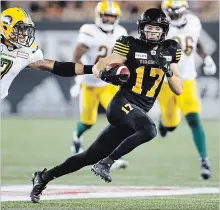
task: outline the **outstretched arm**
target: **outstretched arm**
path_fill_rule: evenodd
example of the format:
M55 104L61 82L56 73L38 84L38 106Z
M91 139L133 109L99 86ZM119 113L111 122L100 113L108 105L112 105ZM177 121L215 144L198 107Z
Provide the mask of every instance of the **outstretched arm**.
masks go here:
M52 60L47 59L43 59L30 64L29 65L28 67L39 70L43 71L47 71L60 76L67 77L71 77L75 75L90 74L92 74L92 66L90 65L85 65L85 66L82 64L70 62L60 62Z

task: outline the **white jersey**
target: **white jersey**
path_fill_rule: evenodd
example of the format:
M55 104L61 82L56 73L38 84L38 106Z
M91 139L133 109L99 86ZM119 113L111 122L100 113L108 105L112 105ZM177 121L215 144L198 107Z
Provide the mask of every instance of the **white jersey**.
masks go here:
M84 24L80 29L78 38L77 42L85 45L89 48L87 52L82 56L81 60L84 65L92 65L96 63L99 58L105 57L111 54L112 53L115 42L119 37L123 35L127 35L127 32L125 28L119 25L117 25L114 29L112 33L106 33L99 28L96 24ZM81 77L81 81L89 86L96 86L98 87L107 85L108 84L99 79L95 78L95 76L91 75L83 75L79 77Z
M30 64L42 59L43 59L43 55L41 50L35 45L37 44L33 44L30 48L24 47L18 49L10 50L7 47L7 46L2 43L0 43L0 48L1 66L1 70L0 68L1 75L0 86L1 92L0 99L2 100L8 95L8 91L10 86L12 82L19 73L22 70Z
M187 22L186 25L180 28L170 25L170 27L167 38L170 39L175 39L180 45L182 49L182 53L181 58L178 64L180 73L182 78L185 80L190 80L196 78L197 74L195 64L195 55L198 41L200 34L201 29L201 25L200 21L195 15L191 14L187 14L186 17Z

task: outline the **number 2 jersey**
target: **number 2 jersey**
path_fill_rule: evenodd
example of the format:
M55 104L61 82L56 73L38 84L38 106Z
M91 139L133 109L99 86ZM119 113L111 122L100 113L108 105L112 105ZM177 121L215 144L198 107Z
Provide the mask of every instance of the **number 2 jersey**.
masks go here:
M131 36L123 36L116 41L113 52L128 57L124 64L127 66L130 72L130 77L128 81L122 85L118 94L122 94L130 103L135 105L141 108L147 112L151 109L154 103L161 88L162 83L165 75L162 69L159 68L158 60L159 52L163 52L164 56L169 63L176 63L180 60L181 54L181 49L178 43L174 40L167 40L154 47L154 48L150 45L145 42L135 38Z
M127 32L125 28L119 25L116 26L112 32L107 33L105 32L95 24L85 24L80 28L77 42L85 45L88 47L88 51L82 56L81 61L84 65L92 65L94 64L99 60L97 59L105 57L111 54L114 46L115 41L121 36L123 35L127 35ZM96 86L98 86L96 87L108 85L105 82L96 78L92 75L81 75L83 76L79 76L82 82L89 86Z
M180 45L182 49L182 54L181 59L179 63L179 69L181 76L184 80L188 80L195 79L197 75L195 64L195 57L197 45L200 34L201 29L201 25L200 21L195 15L191 14L187 14L186 17L186 24L181 27L177 27L170 24L170 28L167 37L169 39L173 39L177 41Z
M1 43L0 42L0 47L1 67L1 73L0 88L1 90L0 101L4 99L8 94L8 91L10 86L12 82L15 78L20 72L22 70L30 64L42 59L43 59L43 55L41 50L34 44L30 47L25 47L13 49L8 48L5 44ZM20 85L24 85L26 84L22 84Z

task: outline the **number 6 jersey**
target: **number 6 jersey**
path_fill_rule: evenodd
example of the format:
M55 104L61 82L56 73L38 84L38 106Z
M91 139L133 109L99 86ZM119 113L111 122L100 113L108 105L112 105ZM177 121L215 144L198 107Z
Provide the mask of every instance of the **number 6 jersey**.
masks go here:
M79 35L77 42L85 45L89 48L87 52L82 56L81 60L84 65L91 65L95 64L98 60L100 58L106 57L112 53L113 47L115 42L119 37L123 35L127 35L127 32L125 28L119 25L116 26L112 32L107 33L105 32L95 24L85 24L80 28ZM108 84L105 82L96 78L92 75L84 75L79 77L83 78L82 79L82 82L89 86L104 86Z
M0 71L1 73L0 88L1 90L0 101L4 99L8 94L8 91L10 86L12 82L19 73L22 70L30 64L42 59L43 59L43 55L41 50L34 43L30 48L26 47L25 47L13 49L8 48L5 44L1 43L0 42L0 47L1 67ZM22 84L20 85L24 85L26 84Z
M197 74L195 66L195 54L197 46L197 44L200 34L201 29L201 25L200 21L196 16L191 14L187 14L186 17L186 24L180 27L177 27L170 24L170 28L167 37L169 39L173 39L177 41L180 45L182 49L182 55L181 59L179 63L179 70L181 74L181 77L185 80L190 80L196 78Z
M130 72L130 77L128 81L122 85L118 94L122 94L128 101L128 102L137 106L141 108L147 112L151 109L154 103L161 88L162 83L165 76L163 70L159 68L158 60L159 52L163 52L164 56L169 63L178 63L181 57L181 49L178 43L174 40L166 40L153 48L153 47L145 42L135 38L131 36L123 36L116 41L113 52L128 57L124 64L127 66Z

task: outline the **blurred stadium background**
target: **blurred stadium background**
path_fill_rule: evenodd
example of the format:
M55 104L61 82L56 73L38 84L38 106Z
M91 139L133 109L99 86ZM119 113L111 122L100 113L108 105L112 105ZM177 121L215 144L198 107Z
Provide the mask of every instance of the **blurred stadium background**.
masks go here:
M36 42L43 51L45 58L56 59L60 61L68 61L72 60L74 49L79 28L86 22L93 22L94 15L94 11L97 1L88 2L82 1L59 1L55 2L51 1L2 1L2 9L12 6L19 6L27 10L31 15L36 25ZM68 79L59 77L55 77L49 74L34 72L28 70L21 72L10 88L10 93L6 100L2 102L2 115L16 114L30 116L68 116L77 117L78 113L78 98L72 98L70 94L70 89L74 82L72 78ZM212 56L219 68L219 23L218 21L219 13L218 1L189 1L191 8L201 19L203 23L202 40L205 44L205 47ZM201 60L197 57L197 64L199 77L198 78L199 87L202 99L203 107L202 116L206 118L218 118L218 103L219 90L218 86L219 82L218 78L219 72L213 77L205 77L201 69L202 64ZM120 4L123 13L121 23L128 31L132 35L137 36L137 30L136 21L142 12L147 8L160 6L160 1L121 1ZM159 111L157 104L152 111L154 117L158 117Z
M71 143L71 135L79 116L78 97L72 98L69 90L74 84L74 79L57 77L50 74L25 69L17 77L10 88L9 95L1 104L2 126L1 134L2 140L2 183L7 185L12 184L30 184L30 177L33 172L44 167L50 167L61 162L70 155L69 147ZM149 185L182 186L208 186L217 187L219 182L219 164L218 160L219 152L219 126L218 122L219 114L219 71L213 76L205 76L202 70L202 61L197 56L198 84L202 105L202 116L208 139L208 150L212 162L213 178L209 181L203 181L199 176L199 161L193 143L190 131L184 121L177 131L164 140L159 137L154 141L141 147L126 157L130 162L130 167L127 171L114 172L112 185L136 185L145 186ZM61 61L71 61L80 26L87 22L93 22L93 9L98 1L1 1L1 10L13 6L19 6L29 11L36 26L36 42L44 53L44 57ZM205 47L214 60L219 70L219 1L198 1L189 1L191 10L200 17L203 25L202 37ZM123 14L120 23L128 30L131 35L137 36L136 21L141 13L149 7L160 7L160 1L119 1ZM60 179L54 182L59 184L92 185L105 185L100 180L96 178L87 169ZM96 126L85 134L85 145L89 145L107 122L103 113L104 109L100 108L100 117ZM196 201L200 205L197 209L217 209L217 201L209 202L210 197L204 197L204 202ZM158 103L156 104L150 114L156 120L160 114ZM175 204L168 203L165 209L180 209ZM192 203L187 202L183 205L189 205L187 209L194 209ZM113 209L102 204L100 209ZM140 204L140 209L146 209L139 203L134 203L136 207ZM16 204L13 208L18 207L22 209L21 205ZM10 209L10 205L5 205L4 209ZM144 167L140 163L147 163ZM98 209L97 205L93 209ZM30 205L27 209L31 209Z

